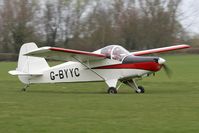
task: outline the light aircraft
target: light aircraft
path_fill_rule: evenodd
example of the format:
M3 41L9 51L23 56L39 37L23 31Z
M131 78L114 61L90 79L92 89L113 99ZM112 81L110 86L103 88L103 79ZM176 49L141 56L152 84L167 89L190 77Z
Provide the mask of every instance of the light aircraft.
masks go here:
M16 69L8 72L12 75L17 75L20 81L26 85L22 90L25 91L27 87L31 84L40 83L56 83L83 82L104 81L108 86L107 92L110 94L114 94L118 92L119 87L120 87L122 83L125 84L134 89L136 93L144 93L144 87L136 85L136 80L154 73L164 68L169 75L169 70L165 64L166 60L160 57L142 56L143 55L165 52L175 50L189 48L190 46L185 44L166 47L140 51L134 52L129 52L124 48L118 45L110 45L100 49L93 52L89 52L55 47L44 47L38 48L35 43L27 43L22 45L19 54L18 65ZM47 63L46 59L51 59L55 60L64 61L64 63L51 67ZM120 85L117 85L118 81L122 82Z

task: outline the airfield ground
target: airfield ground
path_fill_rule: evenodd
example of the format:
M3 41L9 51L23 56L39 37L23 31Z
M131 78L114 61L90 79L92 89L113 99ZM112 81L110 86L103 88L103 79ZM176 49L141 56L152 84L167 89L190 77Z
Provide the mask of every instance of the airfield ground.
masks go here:
M7 71L16 68L16 62L0 62L0 133L67 133L122 133L128 133L132 132L137 133L184 133L199 132L199 55L177 55L175 56L163 56L167 59L167 63L173 71L173 75L172 79L168 79L164 74L164 71L157 73L155 77L152 76L141 81L138 83L144 86L146 90L146 94L137 94L131 89L124 85L119 89L119 94L115 95L109 95L105 93L107 88L107 86L103 83L68 84L43 84L31 86L27 92L21 92L20 90L23 86L16 77L8 75Z

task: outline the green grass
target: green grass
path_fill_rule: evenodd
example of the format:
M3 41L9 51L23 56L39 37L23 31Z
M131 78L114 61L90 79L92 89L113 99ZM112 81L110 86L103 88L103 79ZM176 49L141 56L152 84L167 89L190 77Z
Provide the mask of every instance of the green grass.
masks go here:
M46 84L32 85L27 92L21 92L20 89L24 86L18 81L17 77L13 77L7 74L7 71L15 68L17 63L4 62L0 62L0 133L63 133L99 133L103 132L110 133L125 133L129 132L146 133L152 133L156 132L161 133L176 133L199 132L199 79L198 75L199 69L199 55L179 55L177 56L166 56L163 58L167 59L168 64L173 71L173 75L172 79L168 79L165 75L163 71L156 74L156 76L143 79L143 80L138 83L145 86L146 92L145 94L135 94L131 89L124 85L120 89L118 95L109 95L105 93L107 87L104 83L64 84Z

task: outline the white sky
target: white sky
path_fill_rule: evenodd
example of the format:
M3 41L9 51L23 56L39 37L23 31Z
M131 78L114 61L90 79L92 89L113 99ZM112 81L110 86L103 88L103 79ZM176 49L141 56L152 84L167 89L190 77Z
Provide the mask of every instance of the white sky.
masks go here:
M181 8L183 15L182 14L179 18L181 22L184 27L185 28L186 28L188 32L192 33L196 33L199 34L199 0L183 0L183 2Z

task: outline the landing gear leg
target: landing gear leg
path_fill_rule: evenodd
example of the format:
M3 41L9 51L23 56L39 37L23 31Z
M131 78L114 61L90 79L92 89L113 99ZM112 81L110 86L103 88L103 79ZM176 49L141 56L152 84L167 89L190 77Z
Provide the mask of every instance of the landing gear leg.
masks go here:
M132 88L134 88L136 93L144 93L145 92L144 87L140 86L137 86L136 82L134 82L136 81L132 79L132 80L125 81L124 83Z
M20 90L24 92L25 92L29 86L29 84L27 84Z

